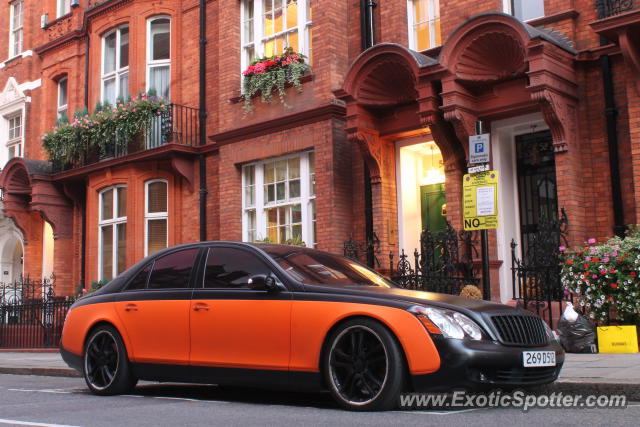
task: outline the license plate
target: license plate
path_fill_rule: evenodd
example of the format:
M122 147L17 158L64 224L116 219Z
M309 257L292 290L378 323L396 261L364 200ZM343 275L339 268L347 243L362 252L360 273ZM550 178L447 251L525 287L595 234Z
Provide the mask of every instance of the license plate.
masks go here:
M523 351L523 367L541 367L556 366L556 353L553 351Z

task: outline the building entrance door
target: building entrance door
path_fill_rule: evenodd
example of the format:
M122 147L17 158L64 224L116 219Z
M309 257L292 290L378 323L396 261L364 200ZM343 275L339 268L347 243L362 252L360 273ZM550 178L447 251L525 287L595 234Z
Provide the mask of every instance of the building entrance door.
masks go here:
M521 245L522 255L524 259L532 243L534 234L538 231L538 224L544 220L558 220L558 205L555 160L551 134L549 130L517 135L516 144L517 166Z
M433 233L443 231L446 227L446 207L445 186L444 182L436 184L424 185L420 187L421 203L421 209L422 229L427 230Z

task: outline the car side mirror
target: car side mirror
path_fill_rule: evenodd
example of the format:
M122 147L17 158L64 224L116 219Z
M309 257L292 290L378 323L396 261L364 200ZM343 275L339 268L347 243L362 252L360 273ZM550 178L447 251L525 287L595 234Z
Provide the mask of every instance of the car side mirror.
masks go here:
M269 275L259 274L251 277L248 282L249 288L253 290L264 290L268 292L275 292L281 289L278 285L274 276L270 274Z

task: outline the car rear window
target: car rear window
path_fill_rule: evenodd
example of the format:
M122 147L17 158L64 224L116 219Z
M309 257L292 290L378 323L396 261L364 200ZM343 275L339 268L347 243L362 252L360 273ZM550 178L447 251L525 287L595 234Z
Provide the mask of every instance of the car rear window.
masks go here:
M163 256L157 259L154 264L149 278L147 288L152 289L177 288L184 288L189 287L190 279L194 263L199 250L198 248L182 250Z

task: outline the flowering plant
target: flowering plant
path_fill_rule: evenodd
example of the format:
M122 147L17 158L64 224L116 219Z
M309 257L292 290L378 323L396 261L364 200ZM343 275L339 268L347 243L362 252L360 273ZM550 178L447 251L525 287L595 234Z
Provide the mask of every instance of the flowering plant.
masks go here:
M299 53L294 52L292 48L286 48L281 55L260 58L253 61L243 73L243 90L242 97L244 101L244 107L247 112L252 110L252 98L259 92L263 102L271 102L273 97L273 90L277 89L280 100L284 105L285 88L287 84L294 86L298 91L302 91L301 86L300 78L309 72L310 68L305 62L306 57Z
M116 137L122 141L129 141L139 135L144 125L149 123L153 117L158 116L170 109L167 101L151 94L142 93L126 101L118 100L115 106L105 105L97 105L92 115L85 110L76 112L71 120L60 120L56 127L41 136L43 146L52 161L63 165L74 164L82 160L85 156L93 153L101 157L107 157L113 148L108 145L113 144Z
M579 306L585 310L590 318L603 324L608 324L612 321L622 322L630 324L640 324L640 232L638 226L631 226L624 239L615 236L599 246L594 239L589 239L583 246L569 249L562 246L559 248L563 255L562 275L561 279L567 294L572 294L579 302Z

